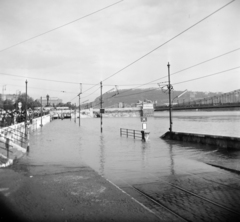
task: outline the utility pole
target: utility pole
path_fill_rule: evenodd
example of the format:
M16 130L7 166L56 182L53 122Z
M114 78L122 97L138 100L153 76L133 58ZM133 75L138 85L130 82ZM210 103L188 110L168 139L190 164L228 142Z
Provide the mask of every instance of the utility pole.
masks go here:
M75 104L75 124L76 122L76 102Z
M80 82L80 93L78 94L79 98L79 127L80 125L80 117L81 119L80 110L81 110L80 107L80 96L82 93L82 84Z
M43 110L42 105L42 96L41 98L41 122L40 126L42 127L43 126L42 123L42 108Z
M169 115L170 125L169 130L171 134L172 132L172 108L171 93L172 87L170 83L170 65L168 62L168 83L169 97Z
M25 104L25 136L27 136L27 82L28 84L27 80L25 81L26 87L26 91Z
M100 90L101 94L100 101L100 111L101 125L101 134L102 132L102 80L100 83Z

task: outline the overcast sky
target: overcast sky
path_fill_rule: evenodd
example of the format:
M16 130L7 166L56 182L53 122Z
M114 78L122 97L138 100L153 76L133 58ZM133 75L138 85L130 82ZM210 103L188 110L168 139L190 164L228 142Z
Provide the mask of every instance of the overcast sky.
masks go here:
M90 14L119 1L109 0L0 0L0 78L1 87L6 84L6 93L14 94L18 90L25 93L25 80L28 80L28 93L35 99L48 96L61 98L65 102L70 101L74 103L78 101L76 97L79 92L79 83L83 83L83 92L82 99L91 101L100 94L99 82L114 74L123 68L127 68L108 79L103 82L103 93L114 87L107 85L118 85L119 89L132 88L139 84L147 83L167 75L167 62L171 63L170 70L173 73L236 49L240 48L240 2L237 0L145 57L128 67L127 66L188 28L231 1L228 0L124 0L110 7L91 15ZM171 81L175 90L226 92L240 89L240 68L232 69L240 66L240 49L236 51L211 61L171 76ZM89 16L56 30L10 48L6 48L87 15ZM229 69L233 70L206 78L180 84L176 83L224 71ZM30 79L35 78L73 82L72 84ZM168 78L163 78L150 85L142 87L157 87L157 82L165 82ZM99 84L88 91L92 86L86 84ZM24 76L19 77L10 75Z

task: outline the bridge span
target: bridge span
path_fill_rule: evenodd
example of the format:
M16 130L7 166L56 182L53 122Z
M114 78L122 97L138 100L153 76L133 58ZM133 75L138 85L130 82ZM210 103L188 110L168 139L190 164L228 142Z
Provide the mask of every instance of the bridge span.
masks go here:
M177 103L173 105L172 106L172 110L183 110L204 109L209 109L207 110L214 109L234 109L240 109L240 88L239 90L235 90L230 92L221 94L216 96L208 97L200 99L185 101L184 100L181 102L177 101ZM164 111L169 109L168 105L162 105L160 106L155 106L154 110L157 111Z

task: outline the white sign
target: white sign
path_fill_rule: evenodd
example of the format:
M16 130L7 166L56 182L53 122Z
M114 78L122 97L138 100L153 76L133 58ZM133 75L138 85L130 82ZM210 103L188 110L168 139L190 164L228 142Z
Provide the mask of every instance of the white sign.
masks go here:
M142 125L142 129L145 130L147 129L147 125L146 122L143 122Z

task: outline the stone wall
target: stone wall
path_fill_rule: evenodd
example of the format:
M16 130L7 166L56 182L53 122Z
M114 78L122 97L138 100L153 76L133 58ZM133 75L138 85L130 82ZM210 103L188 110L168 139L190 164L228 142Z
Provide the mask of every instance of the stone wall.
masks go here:
M240 150L240 138L238 137L219 136L215 135L195 134L191 133L175 132L170 133L169 131L162 136L160 138L167 139L180 141L189 142L201 144L211 145L216 146L220 148L231 149Z

